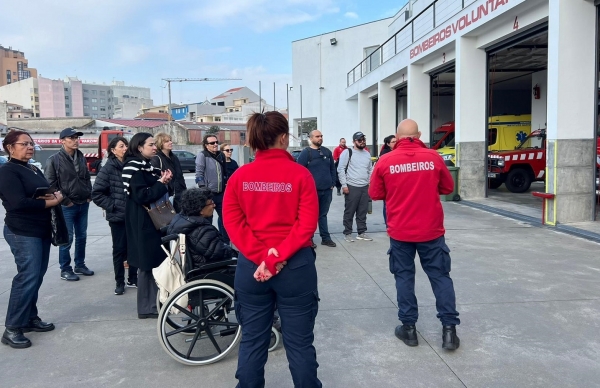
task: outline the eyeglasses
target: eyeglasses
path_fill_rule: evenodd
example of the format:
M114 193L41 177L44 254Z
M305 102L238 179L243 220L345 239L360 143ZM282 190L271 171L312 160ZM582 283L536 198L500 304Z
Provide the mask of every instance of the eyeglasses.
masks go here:
M27 146L34 147L35 147L35 143L33 142L17 142L13 144L18 144L24 147L29 147Z
M212 145L219 144L219 143L218 141L214 141L212 142L208 142L205 144Z
M216 206L216 205L214 201L210 201L212 202L207 203L204 207L212 206Z
M222 151L227 152L231 152L234 150L230 149L225 149Z

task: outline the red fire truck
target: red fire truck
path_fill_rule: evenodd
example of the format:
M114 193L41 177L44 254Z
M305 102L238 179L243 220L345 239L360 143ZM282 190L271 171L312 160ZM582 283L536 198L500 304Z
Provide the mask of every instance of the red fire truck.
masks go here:
M97 173L102 161L107 155L107 147L111 140L118 136L122 136L129 140L133 135L133 133L120 130L104 130L95 135L96 134L88 135L79 139L79 146L86 159L86 164L89 171L93 174ZM59 139L53 138L35 138L34 141L38 144L48 149L60 147L62 143ZM93 151L97 152L85 152L93 150L89 147L98 147Z
M509 191L516 193L523 193L529 189L533 181L543 181L545 177L546 159L546 129L540 129L532 132L515 150L507 151L488 152L488 187L494 189L499 187L504 183Z

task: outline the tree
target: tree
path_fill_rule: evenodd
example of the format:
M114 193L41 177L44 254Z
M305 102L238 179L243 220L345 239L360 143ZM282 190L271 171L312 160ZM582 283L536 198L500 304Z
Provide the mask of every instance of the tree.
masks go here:
M213 125L207 130L206 134L210 134L212 135L216 134L220 131L220 127L215 125Z
M312 131L317 129L317 120L311 119L313 120L308 120L302 121L301 131L299 132L308 134Z

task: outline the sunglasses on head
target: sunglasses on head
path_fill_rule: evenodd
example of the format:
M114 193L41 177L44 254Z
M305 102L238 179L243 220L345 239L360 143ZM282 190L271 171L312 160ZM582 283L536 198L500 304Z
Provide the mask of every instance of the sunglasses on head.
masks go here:
M208 145L214 145L220 143L217 141L213 141L211 142L207 142Z

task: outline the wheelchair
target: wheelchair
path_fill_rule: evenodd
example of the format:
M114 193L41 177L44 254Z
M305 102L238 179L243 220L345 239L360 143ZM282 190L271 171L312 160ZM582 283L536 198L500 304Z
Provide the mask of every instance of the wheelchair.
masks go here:
M163 247L168 259L179 265L185 277L185 284L173 291L162 304L160 300L160 292L157 296L157 307L159 311L157 326L158 335L162 348L175 360L186 365L207 365L225 358L238 344L241 339L241 326L235 316L233 286L237 259L209 263L193 268L190 255L186 255L185 234L175 234L162 237ZM276 315L272 329L269 351L275 350L281 341L279 321ZM164 247L168 244L170 249Z

